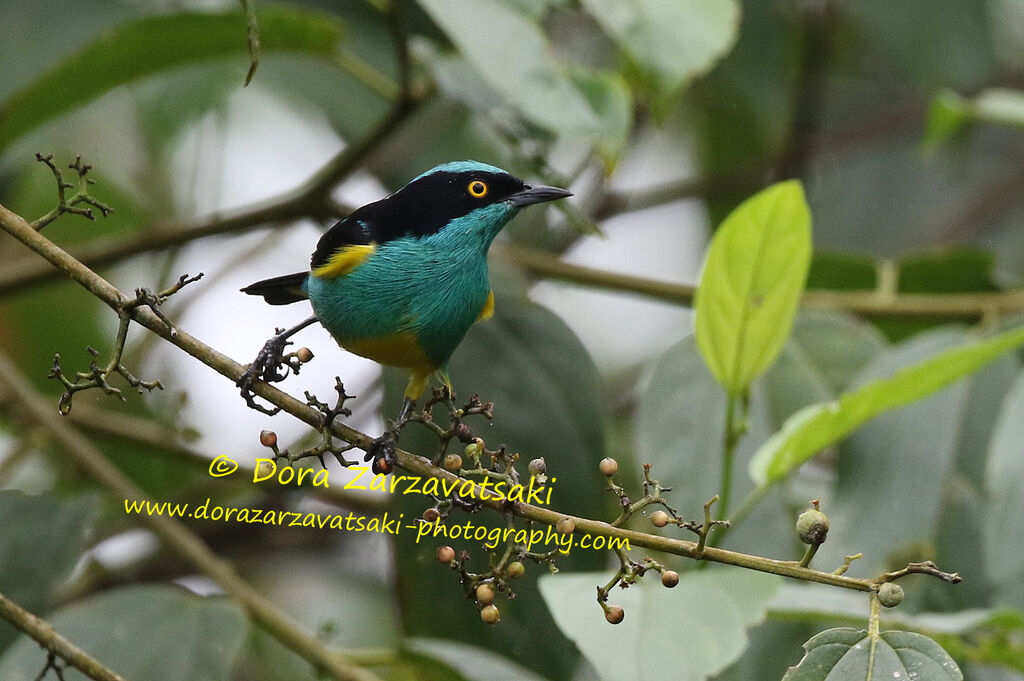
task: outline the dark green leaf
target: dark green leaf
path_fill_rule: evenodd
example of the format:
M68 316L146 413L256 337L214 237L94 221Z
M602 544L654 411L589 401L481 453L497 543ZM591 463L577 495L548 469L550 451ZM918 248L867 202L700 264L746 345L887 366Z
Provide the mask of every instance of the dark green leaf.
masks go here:
M128 679L158 679L162 681L226 681L234 658L241 646L247 627L245 615L239 606L223 598L201 598L179 588L165 586L134 586L107 592L64 608L49 618L56 630L107 666ZM0 659L0 677L8 681L29 681L37 677L44 657L35 641L24 638ZM85 678L77 672L65 671L67 681L78 681Z
M695 301L695 330L698 346L713 375L731 394L740 394L771 365L789 335L806 278L811 256L811 219L799 181L787 181L763 190L737 207L718 228L709 246Z
M246 52L244 19L237 11L219 14L183 13L152 17L126 23L73 54L45 75L10 97L0 108L0 150L6 148L14 139L59 114L75 108L113 88L162 71L237 53L243 60ZM301 52L328 57L334 53L341 34L341 26L337 20L325 14L288 7L263 9L259 14L262 52L266 54L277 51ZM246 63L239 61L239 73L244 74Z
M0 592L30 612L45 613L50 606L55 588L70 575L84 548L86 535L97 515L99 500L90 496L58 499L52 496L30 496L17 491L0 491L0 550ZM8 627L0 627L0 651L13 640L16 632Z
M813 255L806 287L810 289L849 290L873 290L876 286L877 265L875 259L867 256L833 251L816 251Z
M520 665L492 653L483 648L447 640L423 638L410 638L403 642L403 656L415 656L421 665L427 660L432 661L439 671L447 670L447 675L434 677L438 681L543 681L544 677L539 676ZM506 626L503 621L499 626Z
M871 638L866 631L847 628L838 628L825 631L811 638L805 645L806 654L797 666L789 669L782 681L870 681L874 679L925 681L962 681L963 676L953 659L934 641L925 636L911 632L889 631Z

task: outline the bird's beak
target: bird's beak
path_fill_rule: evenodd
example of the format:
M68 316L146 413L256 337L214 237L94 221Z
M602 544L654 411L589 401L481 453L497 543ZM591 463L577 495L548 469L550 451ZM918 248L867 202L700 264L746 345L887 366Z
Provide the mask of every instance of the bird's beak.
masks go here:
M514 206L519 207L555 200L572 196L571 192L560 188L549 186L534 186L526 185L523 190L508 197L506 200Z

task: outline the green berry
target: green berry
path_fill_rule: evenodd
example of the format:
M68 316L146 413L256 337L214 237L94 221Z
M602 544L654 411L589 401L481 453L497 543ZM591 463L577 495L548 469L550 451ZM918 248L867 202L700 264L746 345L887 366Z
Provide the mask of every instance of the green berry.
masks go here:
M886 582L879 587L878 594L879 601L883 607L895 607L904 601L904 591L900 585L890 582Z
M515 579L522 577L525 573L525 567L520 561L514 561L507 566L506 571L508 577Z
M556 530L561 534L565 535L573 533L575 529L575 524L573 519L569 517L562 517L556 524Z
M801 541L806 544L811 545L819 545L825 541L829 528L829 520L827 516L819 510L813 509L809 509L800 514L796 523L796 530Z
M460 470L463 462L462 457L457 454L449 454L444 457L443 463L443 467L450 472L456 472Z

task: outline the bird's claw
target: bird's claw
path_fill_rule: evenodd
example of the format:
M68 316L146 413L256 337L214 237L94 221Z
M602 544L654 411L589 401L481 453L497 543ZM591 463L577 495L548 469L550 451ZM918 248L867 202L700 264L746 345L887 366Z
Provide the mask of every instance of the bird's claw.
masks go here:
M273 415L280 411L279 407L268 408L256 402L251 387L255 380L262 380L268 383L280 382L286 378L291 371L296 371L295 367L284 359L284 351L289 342L287 333L279 333L267 341L254 360L236 382L242 396L249 407L266 414ZM285 367L285 372L280 371L281 367Z

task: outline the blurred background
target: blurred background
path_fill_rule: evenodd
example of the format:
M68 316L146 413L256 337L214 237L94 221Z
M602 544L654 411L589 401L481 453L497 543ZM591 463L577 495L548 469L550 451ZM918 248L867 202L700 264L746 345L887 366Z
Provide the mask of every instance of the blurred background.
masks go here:
M476 425L489 444L545 459L559 480L552 507L610 521L617 511L596 462L612 454L639 497L640 463L650 463L684 514L695 517L718 485L725 398L695 351L687 297L713 229L740 201L775 181L799 177L812 210L815 252L808 286L813 289L959 296L963 309L866 315L827 305L802 312L780 360L755 386L735 484L737 500L752 492L744 462L794 411L992 330L1021 323L1021 304L1008 304L1024 269L1024 0L955 0L897 3L880 0L346 0L256 4L260 62L247 88L246 16L238 2L106 0L40 3L0 0L0 203L31 221L56 205L55 178L33 155L50 153L64 167L78 154L93 167L91 193L116 211L93 222L65 214L43 232L123 291L166 288L184 273L206 273L162 308L183 329L239 362L249 362L272 332L308 317L307 306L271 307L238 291L255 280L304 269L320 233L352 208L385 196L436 163L471 158L575 192L569 201L524 212L499 236L490 259L498 315L472 330L450 366L459 396L477 393L496 404L494 425ZM1020 533L1024 389L1017 357L1009 356L925 401L878 419L762 497L726 541L726 547L773 557L799 558L791 520L810 498L823 497L834 529L819 555L825 565L860 551L859 577L925 558L966 577L957 588L909 579L905 627L933 634L973 679L1024 679L1024 551ZM162 544L70 461L47 433L18 410L23 397L0 389L0 591L60 628L131 679L315 679L311 666L249 622L215 584ZM516 600L501 601L502 624L488 628L430 545L382 536L193 521L188 526L253 584L327 644L340 646L387 678L590 679L599 671L579 640L550 614L535 579L548 568L530 564ZM247 409L231 382L140 328L130 329L124 363L142 379L160 378L165 390L117 399L93 390L76 395L69 421L154 499L305 511L421 514L426 500L344 492L328 496L207 476L205 462L222 454L249 466L262 455L259 430L273 428L284 447L313 442L307 425ZM0 347L55 411L61 387L46 377L58 352L66 373L89 366L88 345L108 357L118 317L7 235L0 235ZM681 667L679 678L778 678L801 658L801 643L828 623L863 620L867 602L772 584L767 602L739 626L734 647ZM355 396L349 425L375 435L398 407L402 378L340 350L322 329L313 326L296 337L316 358L282 389L329 398L337 374ZM0 627L0 679L33 679L46 660L37 647L4 623ZM638 650L604 622L591 589L578 608L593 617L596 639L627 657ZM637 636L668 636L694 614L664 591L672 613L646 618ZM557 564L561 571L606 570L615 556L579 551ZM408 430L402 446L428 453L430 439ZM485 569L486 553L468 541L458 545ZM346 472L327 462L339 485ZM657 556L680 571L686 562Z

